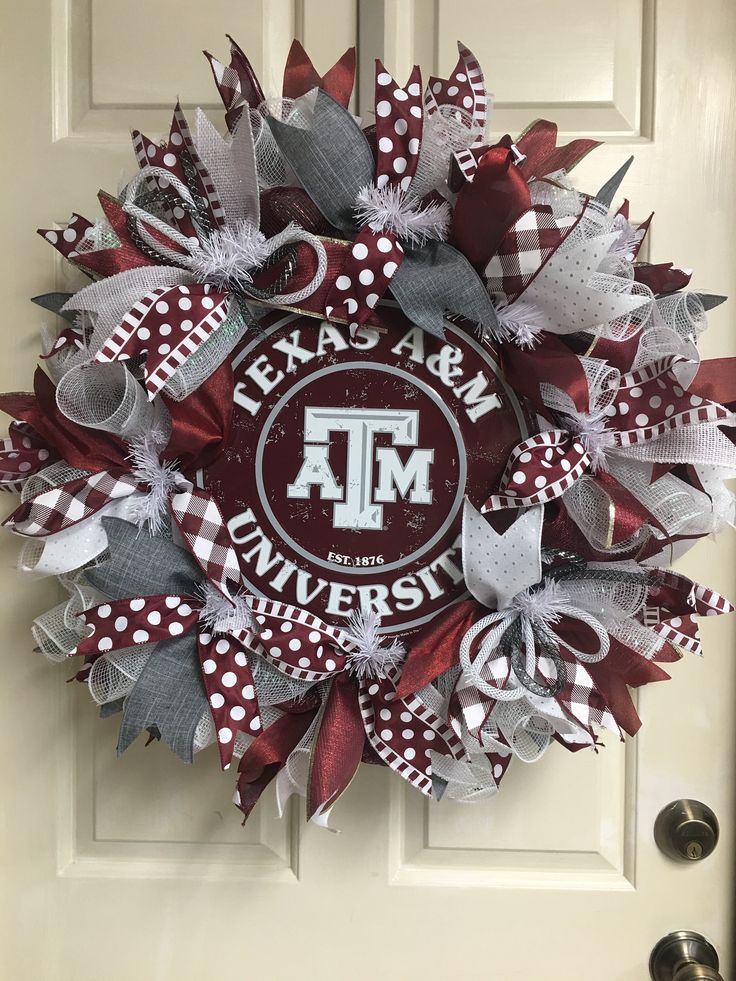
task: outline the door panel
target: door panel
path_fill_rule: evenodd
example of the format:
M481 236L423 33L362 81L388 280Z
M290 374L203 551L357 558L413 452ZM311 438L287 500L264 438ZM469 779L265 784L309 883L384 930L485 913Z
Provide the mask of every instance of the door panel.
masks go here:
M364 767L333 815L339 836L306 825L297 806L281 821L268 794L244 829L230 800L234 777L219 772L216 749L205 750L188 769L164 748L136 743L120 761L114 755L117 720L100 721L83 688L63 684L70 670L49 665L31 651L30 618L57 602L54 586L44 579L20 584L13 570L18 548L8 535L0 537L0 616L4 627L6 703L0 956L12 981L49 981L197 979L216 975L341 980L539 977L639 981L654 941L674 927L706 933L719 949L726 978L731 966L734 782L732 774L735 624L727 617L703 624L705 657L675 664L673 681L641 692L639 707L646 724L636 742L574 756L555 748L536 766L512 766L499 799L475 806L429 804L386 770ZM446 74L454 63L454 38L462 38L478 54L496 98L492 134L518 133L538 115L558 121L566 139L592 134L608 141L577 168L579 186L595 191L631 152L637 158L624 187L637 220L656 208L649 257L695 267L694 288L736 294L736 265L732 237L736 176L734 126L736 8L727 0L614 0L608 3L477 0L214 0L202 6L165 0L30 0L2 11L4 129L14 148L3 157L5 245L0 273L6 342L0 366L1 390L30 386L41 316L27 297L68 284L70 275L32 231L77 211L95 216L97 187L115 190L134 167L127 132L133 124L153 136L167 129L174 98L220 113L202 47L223 56L226 30L245 46L266 87L276 93L290 37L300 36L323 71L360 35L358 109L369 119L374 55L401 78L418 59L425 73ZM722 823L722 841L711 860L683 867L663 859L651 839L654 820L661 806L678 797L698 797L712 806ZM718 543L700 542L679 566L732 598L736 593L734 536L727 534ZM715 310L702 346L705 356L736 355L731 304Z

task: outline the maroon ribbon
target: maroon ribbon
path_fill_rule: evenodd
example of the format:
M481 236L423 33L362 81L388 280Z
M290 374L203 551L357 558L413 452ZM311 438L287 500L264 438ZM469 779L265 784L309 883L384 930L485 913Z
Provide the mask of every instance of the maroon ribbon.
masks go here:
M655 264L635 264L634 269L634 280L646 286L656 295L667 295L686 288L690 282L691 274L675 267L672 262Z
M539 344L531 350L523 350L514 344L503 344L500 349L501 366L504 376L513 389L526 397L540 414L548 417L549 411L542 400L539 386L544 382L558 386L571 397L577 410L582 413L588 411L590 398L587 378L579 358L556 336L544 332Z
M458 194L454 208L450 242L463 253L480 272L484 270L489 260L497 251L507 231L532 204L526 177L514 162L514 153L505 146L497 146L489 149L480 160L472 182L465 182Z
M56 390L51 379L38 367L34 375L34 393L12 393L0 394L0 410L31 425L50 447L56 450L65 461L75 468L94 471L128 469L126 458L127 451L122 441L114 435L83 427L67 419L58 408L56 401Z
M633 737L642 725L628 689L639 687L652 682L669 680L669 675L654 662L643 657L614 637L610 637L610 647L608 655L600 661L585 665L603 699L620 727Z
M186 473L211 466L228 444L231 429L233 406L233 373L229 358L196 390L184 400L176 401L165 395L161 396L169 409L172 422L172 432L163 457L169 460L178 460L180 469Z
M723 405L732 410L736 407L736 357L705 360L701 362L694 380L689 388L689 392Z
M357 681L341 673L333 681L323 711L312 754L307 797L307 818L311 819L320 808L326 809L337 800L350 783L361 761L366 736L358 699Z
M517 149L528 158L520 164L527 181L534 177L540 178L560 170L569 171L587 155L594 148L601 145L600 141L589 139L577 139L563 146L557 146L558 126L549 120L537 120L529 126L516 141Z
M237 786L239 798L238 805L247 819L265 789L278 773L309 728L317 714L317 705L312 701L305 699L289 713L276 721L251 743L243 755L239 767L239 777Z
M402 672L396 694L397 698L401 699L420 690L457 663L461 638L484 611L474 599L455 604L442 616L437 618L422 629L413 639Z
M85 427L71 421L59 410L56 400L56 389L51 379L38 367L34 376L34 393L0 393L0 410L30 425L67 463L76 468L93 472L107 471L114 472L129 472L128 449L122 440L113 434ZM165 398L172 420L172 434L163 458L170 460L178 459L182 472L190 472L211 465L227 443L231 426L233 381L231 366L226 362L216 371L188 398L180 402Z
M283 87L283 98L297 99L315 87L322 89L346 109L351 97L355 79L356 61L356 47L350 47L323 77L317 72L309 56L300 42L295 39L290 48L284 72Z

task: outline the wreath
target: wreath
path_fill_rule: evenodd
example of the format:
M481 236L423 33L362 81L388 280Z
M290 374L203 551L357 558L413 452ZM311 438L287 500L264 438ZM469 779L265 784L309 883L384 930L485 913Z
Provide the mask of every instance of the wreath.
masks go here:
M237 761L236 805L247 815L274 778L280 810L294 792L306 797L308 818L324 824L361 763L387 765L424 795L470 802L494 795L513 757L535 762L554 741L570 751L599 746L600 732L635 735L640 723L630 690L669 677L662 665L699 652L698 617L733 610L721 595L663 566L733 518L733 499L724 482L736 472L732 375L722 361L700 363L696 343L719 296L687 290L691 274L672 264L640 261L650 221L631 222L628 201L614 204L630 160L596 194L576 191L568 174L597 143L585 138L558 146L556 125L539 119L517 138L485 142L487 96L480 64L462 43L452 76L423 83L417 66L403 87L377 62L374 121L364 125L349 110L355 72L354 48L321 78L298 41L290 49L281 98L267 98L244 52L233 41L229 66L207 54L225 108L226 136L198 109L192 129L178 104L165 142L132 132L138 171L119 196L98 195L104 217L39 231L90 282L76 292L39 295L33 301L62 319L44 337L33 392L2 395L0 407L13 418L0 463L2 487L22 496L5 525L24 539L20 569L58 577L69 598L32 624L37 649L54 663L73 658L103 716L120 712L119 753L144 731L185 760L215 742L224 768Z

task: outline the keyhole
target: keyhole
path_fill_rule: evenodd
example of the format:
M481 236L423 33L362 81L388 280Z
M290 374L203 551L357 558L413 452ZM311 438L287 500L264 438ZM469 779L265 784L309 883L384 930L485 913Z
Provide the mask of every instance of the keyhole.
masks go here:
M692 841L688 843L686 850L688 858L694 860L701 858L703 851L702 845L698 842Z

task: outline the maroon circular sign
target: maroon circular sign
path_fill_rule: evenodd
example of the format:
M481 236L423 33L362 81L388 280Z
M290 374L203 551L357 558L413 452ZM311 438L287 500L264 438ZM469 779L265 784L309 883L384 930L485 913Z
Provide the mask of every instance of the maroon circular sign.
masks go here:
M247 590L306 609L332 622L340 622L358 608L373 609L381 616L382 629L396 632L417 628L464 594L459 538L463 497L480 506L496 487L511 448L527 434L523 414L511 390L506 387L491 353L458 328L448 324L444 341L408 324L382 332L372 327L360 327L352 339L346 327L295 315L273 314L259 337L243 343L233 354L235 385L231 443L215 464L199 477L220 504L241 563Z

